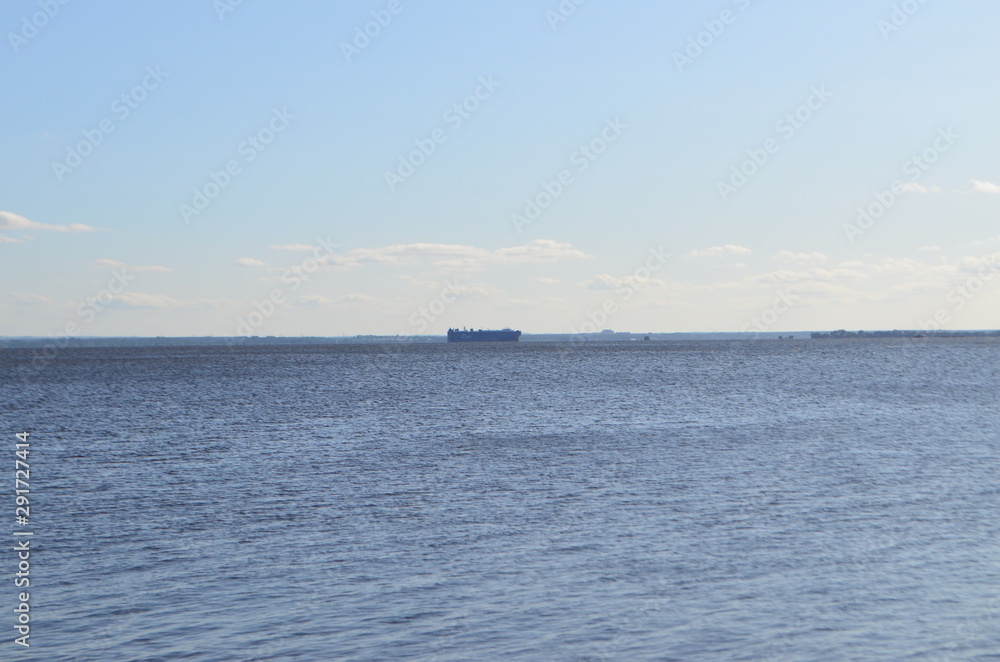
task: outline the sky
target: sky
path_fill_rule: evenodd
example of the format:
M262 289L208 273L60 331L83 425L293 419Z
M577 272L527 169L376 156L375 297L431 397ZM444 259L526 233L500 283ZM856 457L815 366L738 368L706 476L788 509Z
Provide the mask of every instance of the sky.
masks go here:
M0 61L5 99L0 115L0 336L331 336L365 334L444 334L449 327L517 328L526 333L746 331L1000 328L999 159L1000 46L995 35L1000 5L986 0L845 0L835 3L716 0L699 3L589 0L487 2L187 0L135 3L101 0L7 0L0 9Z

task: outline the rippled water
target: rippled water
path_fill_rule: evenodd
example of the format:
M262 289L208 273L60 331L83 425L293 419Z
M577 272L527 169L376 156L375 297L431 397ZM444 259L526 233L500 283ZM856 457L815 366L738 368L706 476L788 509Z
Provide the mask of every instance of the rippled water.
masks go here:
M32 649L24 654L7 641L0 654L39 660L839 660L1000 660L1000 462L998 458L1000 342L987 340L654 342L650 343L152 348L65 350L37 376L23 383L13 369L32 352L0 350L0 403L12 457L15 431L32 432L32 517L39 547L32 557ZM15 588L4 581L3 605L12 605Z

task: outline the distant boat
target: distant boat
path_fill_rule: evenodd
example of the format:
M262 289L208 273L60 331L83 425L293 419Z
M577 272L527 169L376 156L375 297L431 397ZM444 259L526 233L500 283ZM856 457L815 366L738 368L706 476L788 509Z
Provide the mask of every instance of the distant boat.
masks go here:
M518 342L521 334L521 330L513 330L506 328L501 330L482 330L448 329L447 338L448 342Z

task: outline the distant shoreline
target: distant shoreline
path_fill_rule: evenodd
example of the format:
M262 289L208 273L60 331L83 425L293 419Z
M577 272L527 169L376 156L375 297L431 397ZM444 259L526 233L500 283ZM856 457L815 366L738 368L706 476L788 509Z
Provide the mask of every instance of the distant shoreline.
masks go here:
M299 345L435 344L448 342L445 335L402 336L380 335L357 335L325 337L256 336L228 337L212 336L190 337L0 337L0 349L55 347L115 347L256 346ZM551 342L659 342L705 340L779 341L800 340L976 338L1000 338L1000 330L920 331L916 330L868 331L851 331L840 330L820 332L812 331L749 333L734 332L648 333L612 332L581 334L522 334L520 343Z

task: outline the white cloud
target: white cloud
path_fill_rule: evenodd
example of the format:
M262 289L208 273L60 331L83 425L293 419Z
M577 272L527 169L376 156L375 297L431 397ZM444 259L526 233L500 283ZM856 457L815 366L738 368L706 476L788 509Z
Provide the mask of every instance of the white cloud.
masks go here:
M579 286L589 290L613 290L622 285L623 281L620 279L605 273L606 274L600 274L579 284Z
M828 261L828 256L820 252L804 253L795 253L791 251L783 250L774 255L772 259L780 262L806 264L822 264Z
M407 274L400 275L400 280L412 286L420 288L433 289L441 287L441 284L433 280L421 280Z
M840 305L855 305L861 303L892 304L898 306L903 298L919 301L932 297L941 297L953 287L956 276L978 273L990 264L1000 264L1000 252L992 255L964 257L947 264L933 264L910 258L888 257L869 262L854 261L842 262L832 269L815 268L801 271L780 270L745 278L750 286L785 287L792 286L797 294L809 295L808 304L817 306Z
M819 268L816 268L806 271L779 270L747 277L753 281L767 284L778 283L823 282L842 281L846 280L857 281L869 278L868 274L860 270L836 268L831 270Z
M717 283L709 287L709 289L726 290L742 290L747 289L748 286L746 282L742 281L731 281L727 282ZM693 290L693 286L688 286Z
M113 297L115 301L127 307L140 308L177 308L186 305L172 297L164 295L152 295L125 291Z
M465 245L420 243L392 245L373 249L355 249L342 256L328 256L323 262L346 266L355 266L367 262L394 265L410 265L425 263L438 267L466 269L480 269L487 265L499 265L555 262L560 260L585 258L587 255L568 244L544 239L537 239L523 245L492 250Z
M973 187L971 192L994 194L1000 193L1000 186L989 182L977 180L972 180Z
M368 262L399 265L406 264L414 264L422 260L426 260L436 263L465 259L480 255L485 251L467 246L456 245L415 243L409 244L392 245L373 249L355 249L349 252L346 257L353 264Z
M928 245L926 246L922 246L918 248L918 251L923 252L935 252L940 250L940 247L935 245Z
M535 279L537 282L548 285L560 284L562 281L553 278L547 277L540 277Z
M698 249L692 250L685 255L686 258L716 257L726 255L747 255L752 253L751 249L746 247L732 244L725 244L725 245L709 247L704 249Z
M332 300L322 296L316 295L304 295L296 298L293 302L293 305L313 307L331 303Z
M567 244L550 240L538 239L523 245L491 250L470 245L419 243L390 245L374 248L357 248L342 254L330 254L308 259L317 263L327 270L356 268L368 264L395 266L429 267L451 270L480 270L487 266L498 266L529 263L549 263L564 260L591 257ZM249 267L266 267L265 263L254 258L239 258L238 264ZM289 250L314 250L305 244L289 244L282 246L271 246L272 249ZM400 276L404 281L414 286L427 287L429 282L406 276ZM270 271L287 271L288 267L269 266Z
M474 283L466 285L460 285L455 288L457 299L462 300L472 300L489 298L502 295L502 291L498 289L489 287L484 283Z
M0 211L0 230L10 231L11 230L39 230L68 233L93 232L96 228L79 223L75 223L68 225L54 225L39 223L28 219L22 216L6 211Z
M22 243L24 241L10 237L8 237L0 234L0 244Z
M22 304L49 304L53 303L53 300L47 297L41 295L29 293L10 292L10 297L15 303Z
M491 261L499 263L544 262L552 262L564 259L581 258L588 257L582 252L573 248L569 243L561 243L551 240L538 239L521 246L500 249L493 251Z
M923 271L927 268L926 264L917 260L909 258L897 258L889 257L883 259L879 266L884 273L891 274L897 274L901 273L912 274Z
M154 265L150 266L136 266L105 258L94 261L97 266L122 269L134 272L157 272L162 273L171 272L171 269L163 266Z
M990 265L1000 264L1000 253L996 253L979 256L967 256L960 258L954 266L954 269L963 273L977 273L984 267L989 268Z

